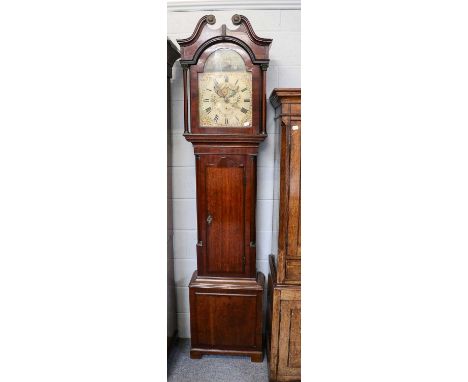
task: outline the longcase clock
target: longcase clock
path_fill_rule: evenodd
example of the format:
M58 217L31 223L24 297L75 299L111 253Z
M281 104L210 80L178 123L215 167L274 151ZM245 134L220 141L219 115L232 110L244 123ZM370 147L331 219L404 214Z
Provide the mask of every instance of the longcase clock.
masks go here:
M191 358L199 358L205 354L248 355L252 361L260 362L263 358L263 341L262 308L265 279L264 275L256 270L256 224L255 219L256 201L257 158L259 145L266 137L266 72L269 61L269 48L272 40L258 37L247 18L241 15L234 15L231 20L237 28L232 30L223 25L217 29L210 26L216 22L213 14L201 18L190 38L177 40L180 45L184 87L184 137L193 144L196 167L197 219L197 269L193 275L189 286L191 331Z

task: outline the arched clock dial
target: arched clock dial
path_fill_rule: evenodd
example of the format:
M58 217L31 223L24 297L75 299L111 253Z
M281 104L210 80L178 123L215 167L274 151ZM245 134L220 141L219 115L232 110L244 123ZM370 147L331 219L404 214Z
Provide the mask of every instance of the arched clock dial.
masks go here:
M199 74L199 104L200 126L209 127L251 127L252 123L252 80L250 72L210 72Z

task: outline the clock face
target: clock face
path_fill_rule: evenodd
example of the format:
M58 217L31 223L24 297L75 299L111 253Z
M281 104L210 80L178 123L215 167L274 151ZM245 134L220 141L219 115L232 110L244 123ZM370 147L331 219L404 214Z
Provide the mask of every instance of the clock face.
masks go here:
M239 53L231 49L222 48L215 51L208 57L204 66L204 71L198 75L199 99L199 112L200 126L205 127L215 127L248 128L252 126L252 73L246 70L244 61Z
M200 126L207 127L252 127L252 76L250 72L238 72L208 72L199 74L199 106Z

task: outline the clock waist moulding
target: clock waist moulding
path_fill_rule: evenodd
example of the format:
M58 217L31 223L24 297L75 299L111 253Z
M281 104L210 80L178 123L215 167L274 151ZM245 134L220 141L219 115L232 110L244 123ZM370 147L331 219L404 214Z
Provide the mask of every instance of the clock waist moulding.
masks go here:
M218 29L211 27L216 21L212 14L201 18L189 38L177 40L180 46L184 91L184 137L193 144L195 157L197 209L197 270L193 274L189 287L191 342L191 358L200 358L205 354L239 355L250 356L252 361L261 362L263 358L263 301L265 276L256 270L256 224L255 219L256 201L257 159L259 145L266 137L266 72L269 62L269 47L273 40L257 37L247 17L235 14L231 20L237 28L232 30L223 25Z

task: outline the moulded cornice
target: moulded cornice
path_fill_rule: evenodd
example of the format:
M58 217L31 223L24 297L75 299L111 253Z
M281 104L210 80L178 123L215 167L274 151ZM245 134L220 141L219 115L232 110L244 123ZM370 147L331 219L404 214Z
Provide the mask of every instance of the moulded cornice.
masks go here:
M174 12L195 11L200 11L235 10L301 10L301 0L259 0L255 1L245 0L208 0L200 1L168 0L167 5L167 9Z
M294 102L295 103L300 102L301 98L301 88L275 88L272 92L269 99L273 107L276 108L279 106L281 102L286 103Z
M215 142L218 143L235 143L258 144L263 141L264 141L268 134L249 135L245 135L241 134L238 135L234 134L211 134L213 133L199 134L185 133L184 136L187 140L193 143L211 143Z

